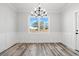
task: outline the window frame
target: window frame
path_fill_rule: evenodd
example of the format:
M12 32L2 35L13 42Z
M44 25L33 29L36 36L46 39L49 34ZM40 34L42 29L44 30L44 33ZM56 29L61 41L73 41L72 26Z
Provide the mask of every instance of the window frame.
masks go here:
M29 26L30 22L30 17L32 16L29 16L28 19L28 33L49 33L50 31L50 17L49 16L45 16L48 17L48 31L46 32L40 31L40 29L37 30L39 31L37 32L31 32L29 28L30 24ZM39 28L40 28L40 25L41 24L38 24ZM40 20L39 21L38 23L40 23Z

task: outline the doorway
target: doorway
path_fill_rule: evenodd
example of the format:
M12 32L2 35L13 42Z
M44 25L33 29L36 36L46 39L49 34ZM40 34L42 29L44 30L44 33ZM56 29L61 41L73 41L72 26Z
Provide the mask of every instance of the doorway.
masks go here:
M77 12L75 12L75 38L76 36L75 40L76 38L75 43L75 50L79 52L79 11Z

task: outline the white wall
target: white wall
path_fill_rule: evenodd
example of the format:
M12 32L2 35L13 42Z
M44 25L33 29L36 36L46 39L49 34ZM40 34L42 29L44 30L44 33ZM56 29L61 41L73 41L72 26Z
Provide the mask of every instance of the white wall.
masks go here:
M0 4L0 52L1 52L6 49L10 47L11 46L16 43L16 15L15 11L11 8L10 7L8 4Z
M27 13L20 12L19 14L17 11L17 13L7 4L0 4L0 52L6 49L12 45L18 42L19 43L27 43L32 42L30 43L36 42L34 43L43 42L61 42L70 47L73 49L75 49L75 37L74 35L75 31L75 27L74 12L75 10L79 10L79 4L75 3L77 4L67 4L63 9L61 13L53 13L51 12L47 14L50 16L49 21L50 19L49 26L50 24L49 29L50 29L48 33L29 33L28 30L28 16L31 14L26 12Z
M23 13L22 12L18 13L18 20L19 24L18 22L19 26L18 29L19 27L17 34L18 35L17 38L20 43L25 43L26 42L27 43L32 42L30 43L36 42L34 43L43 42L60 42L61 40L61 14L59 13L49 13L48 15L50 16L49 21L50 19L49 26L50 24L49 28L49 32L47 33L29 33L28 30L28 16L31 14L27 13Z
M69 4L63 8L62 13L62 39L64 40L61 42L68 46L72 48L73 49L75 49L75 17L74 12L77 10L79 10L79 4L75 3L71 3L73 4Z
M0 52L1 52L13 45L13 44L18 43L27 43L32 42L30 43L36 42L34 43L43 42L60 42L61 40L61 13L51 13L51 11L48 15L50 16L49 19L50 20L49 25L50 25L49 28L49 32L45 33L29 33L28 30L28 15L29 17L30 13L25 13L19 12L21 13L15 12L15 11L13 7L9 4L0 4Z

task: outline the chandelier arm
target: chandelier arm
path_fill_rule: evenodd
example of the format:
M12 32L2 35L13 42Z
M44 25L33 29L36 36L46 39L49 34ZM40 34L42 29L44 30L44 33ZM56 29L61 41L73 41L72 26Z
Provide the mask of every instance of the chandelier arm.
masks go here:
M38 8L35 8L33 12L32 11L31 16L40 17L38 16L42 17L47 16L47 11L46 13L45 9L41 8L40 4L39 2Z

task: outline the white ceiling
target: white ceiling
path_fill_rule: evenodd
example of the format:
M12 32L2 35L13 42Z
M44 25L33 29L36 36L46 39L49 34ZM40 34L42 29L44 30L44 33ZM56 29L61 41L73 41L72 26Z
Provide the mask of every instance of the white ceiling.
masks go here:
M17 12L28 12L33 11L34 8L38 7L38 3L11 3L12 6L16 8ZM61 9L67 4L65 3L41 3L41 7L45 9L46 9L46 11L50 13L51 12L61 12Z

